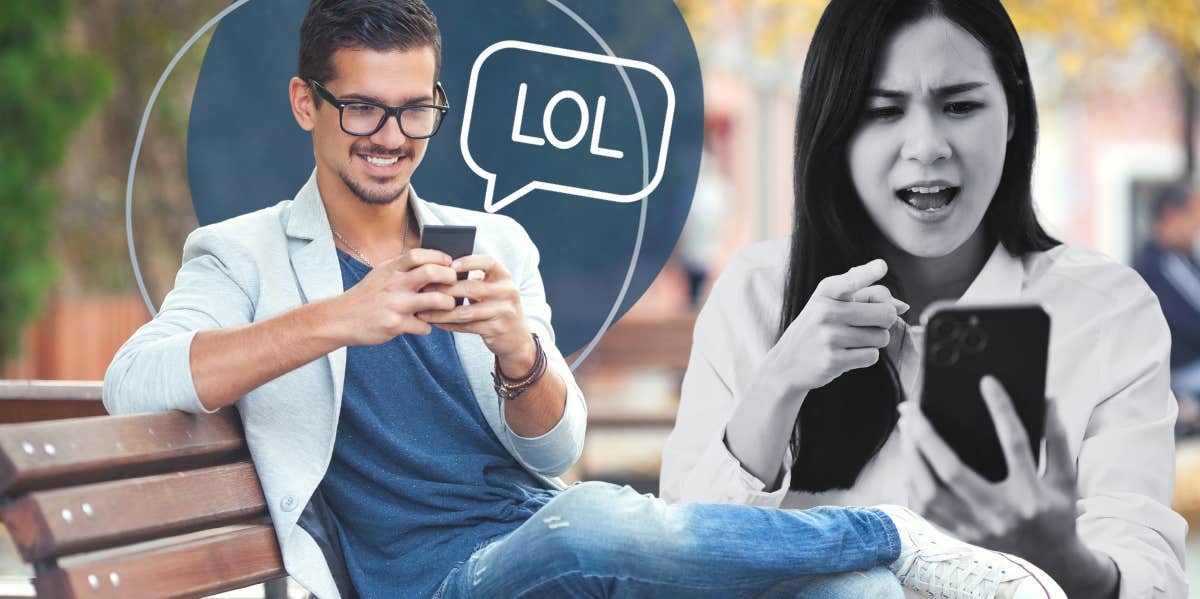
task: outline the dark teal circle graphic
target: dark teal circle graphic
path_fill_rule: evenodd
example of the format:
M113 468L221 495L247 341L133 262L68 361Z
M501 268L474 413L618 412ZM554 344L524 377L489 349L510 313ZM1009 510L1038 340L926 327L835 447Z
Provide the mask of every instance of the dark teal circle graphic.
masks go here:
M565 356L582 348L638 300L658 274L673 249L688 214L696 180L703 135L703 105L701 76L695 48L683 18L671 0L515 0L508 2L479 2L475 0L426 0L438 19L443 39L443 82L452 108L414 176L413 185L425 200L482 211L488 182L470 169L460 146L470 74L478 56L495 43L512 40L647 63L662 71L672 86L675 101L661 182L645 199L624 204L539 188L499 211L522 223L541 252L540 269L553 315L558 348ZM551 56L503 54L501 62L482 64L468 137L472 158L497 176L497 199L534 179L628 195L655 176L667 113L664 86L645 71ZM193 100L188 131L188 177L197 219L204 226L292 198L314 168L311 137L294 122L288 102L288 81L296 72L299 27L308 3L304 0L252 0L221 20L207 49ZM569 139L586 126L581 142L568 148L515 143L512 134L520 83L527 84L521 133L546 139L543 118L549 100L564 89L578 93L591 119L584 124L575 98L558 101L547 124L557 140ZM599 146L622 153L620 159L590 152L600 96L606 98Z

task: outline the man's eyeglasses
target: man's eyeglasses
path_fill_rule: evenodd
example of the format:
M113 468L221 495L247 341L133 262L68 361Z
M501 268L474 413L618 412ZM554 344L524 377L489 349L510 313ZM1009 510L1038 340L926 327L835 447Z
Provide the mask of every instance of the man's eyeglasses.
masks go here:
M339 100L328 91L320 82L310 79L309 84L321 97L338 108L341 130L350 135L363 137L373 135L383 127L389 117L395 116L404 135L412 139L426 139L436 134L449 107L444 90L439 82L435 83L435 102L441 101L441 104L416 104L394 107L363 100Z

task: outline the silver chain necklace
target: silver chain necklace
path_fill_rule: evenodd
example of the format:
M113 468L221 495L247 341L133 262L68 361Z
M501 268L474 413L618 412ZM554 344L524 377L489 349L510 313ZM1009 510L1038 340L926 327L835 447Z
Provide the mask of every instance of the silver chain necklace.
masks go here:
M335 229L331 228L333 235L355 254L355 257L370 268L374 268L373 263L359 250L352 244L341 234ZM402 248L401 256L405 254L407 249L407 239L410 227L406 216L405 229L402 238Z

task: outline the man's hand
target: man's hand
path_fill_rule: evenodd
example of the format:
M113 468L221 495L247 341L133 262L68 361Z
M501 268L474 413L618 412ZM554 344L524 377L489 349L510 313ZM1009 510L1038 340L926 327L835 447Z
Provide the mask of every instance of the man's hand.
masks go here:
M450 257L436 250L414 249L406 254L379 264L357 284L342 294L307 304L268 319L238 327L200 331L194 337L189 355L189 364L198 399L209 410L233 403L240 397L265 383L342 347L354 345L378 345L404 333L429 334L431 326L413 315L421 310L453 308L454 298L436 290L421 291L425 286L454 282L457 274L449 267Z
M449 296L469 299L469 305L425 311L416 316L423 321L450 331L477 334L496 357L502 374L511 378L523 377L532 369L536 359L536 346L524 318L519 291L507 270L490 255L472 255L455 260L450 267L457 272L481 271L483 276L430 287ZM510 429L518 435L531 439L545 434L561 420L566 406L566 385L562 378L551 369L515 401L504 401L504 418Z
M478 334L488 348L499 360L502 374L512 378L523 376L532 368L536 358L534 341L524 319L519 292L507 270L490 255L479 254L456 259L451 266L452 272L483 271L482 279L468 279L460 281L453 277L450 283L429 287L450 297L469 299L468 305L455 307L452 300L449 307L442 306L419 313L417 317L422 321L450 331Z
M429 310L445 310L454 307L454 298L435 287L456 281L456 272L450 268L451 258L440 251L417 248L397 257L378 264L362 280L333 301L336 308L333 322L341 345L378 345L404 333L427 335L432 331L430 325L414 314Z

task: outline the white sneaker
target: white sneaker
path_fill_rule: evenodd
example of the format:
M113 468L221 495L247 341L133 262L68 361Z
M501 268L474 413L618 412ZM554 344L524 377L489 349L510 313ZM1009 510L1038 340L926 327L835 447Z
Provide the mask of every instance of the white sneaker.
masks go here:
M876 507L888 515L895 525L901 539L900 557L888 566L904 587L905 597L927 599L931 597L957 599L1066 599L1065 593L1046 573L1019 557L971 545L944 534L913 511L901 506L882 505Z

